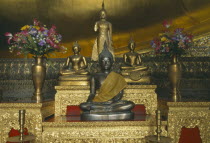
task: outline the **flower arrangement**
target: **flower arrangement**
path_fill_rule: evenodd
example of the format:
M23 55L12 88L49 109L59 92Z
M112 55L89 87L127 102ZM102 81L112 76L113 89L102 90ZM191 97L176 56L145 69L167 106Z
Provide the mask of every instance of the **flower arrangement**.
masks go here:
M159 33L159 36L154 38L151 42L151 46L155 49L155 53L157 54L161 54L169 56L175 55L180 56L184 54L186 54L186 49L188 49L192 43L192 39L193 37L192 35L185 32L183 28L177 28L174 30L172 30L170 29L171 25L172 22L168 21L163 21L163 25L165 29L164 29L162 33Z
M47 25L42 25L38 20L34 19L33 24L34 25L26 25L22 27L20 32L13 34L8 32L4 35L8 37L8 41L7 41L10 46L9 47L10 52L17 52L17 55L23 54L26 56L27 54L31 54L35 56L35 57L40 56L44 56L55 51L62 52L60 51L65 52L66 50L66 48L62 46L61 47L61 43L62 36L56 32L56 28L54 25L49 29L45 26Z

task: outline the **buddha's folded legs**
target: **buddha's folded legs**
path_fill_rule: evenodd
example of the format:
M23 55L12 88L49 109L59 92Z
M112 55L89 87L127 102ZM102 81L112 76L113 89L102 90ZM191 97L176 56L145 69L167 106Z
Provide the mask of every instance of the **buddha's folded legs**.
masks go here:
M135 105L134 103L130 101L121 100L119 101L111 104L107 104L103 103L103 104L99 102L88 102L80 104L80 108L84 111L97 112L117 112L130 111Z
M75 71L67 69L63 70L59 73L62 75L70 75L75 74Z
M81 70L76 71L76 73L82 75L86 75L90 73L88 71L84 69L79 69Z

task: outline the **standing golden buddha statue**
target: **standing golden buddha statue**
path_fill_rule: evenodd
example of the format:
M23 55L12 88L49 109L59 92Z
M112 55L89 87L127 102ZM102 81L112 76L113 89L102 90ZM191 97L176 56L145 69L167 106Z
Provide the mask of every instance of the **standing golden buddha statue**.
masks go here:
M128 45L128 47L130 51L124 54L123 56L123 60L124 64L121 67L121 74L128 79L128 78L132 80L133 81L138 81L142 80L143 76L144 78L146 77L144 76L149 77L148 67L142 66L142 62L141 55L139 53L135 52L135 48L136 46L135 42L131 39ZM147 78L142 81L146 82L150 82L150 80L149 78Z
M99 34L98 35L96 39L93 47L91 60L96 61L98 61L98 57L99 55L102 51L104 47L104 45L105 41L108 47L108 49L114 58L114 52L112 44L112 24L106 20L107 14L106 10L104 8L104 2L102 5L102 9L100 11L100 20L96 22L94 27L94 31L98 31Z
M81 51L80 45L76 42L75 42L72 48L74 55L68 57L63 67L60 72L61 76L59 78L59 85L87 85L88 83L89 77L88 75L89 73L87 69L87 65L86 58L84 56L80 55L80 51Z

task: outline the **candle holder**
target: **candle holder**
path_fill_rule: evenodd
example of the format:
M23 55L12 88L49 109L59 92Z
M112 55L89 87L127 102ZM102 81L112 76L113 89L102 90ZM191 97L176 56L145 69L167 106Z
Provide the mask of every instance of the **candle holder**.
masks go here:
M18 142L23 143L27 141L31 141L35 139L35 136L33 135L24 135L24 131L25 119L25 115L26 111L24 110L19 110L19 122L20 130L19 128L20 135L18 136L10 137L6 140L9 142Z
M157 141L160 141L161 140L160 136L161 138L161 131L162 133L161 126L161 114L160 110L156 110L156 122L157 130L156 128L157 137Z
M162 131L161 126L161 112L160 110L156 110L156 124L157 128L156 131L157 135L153 135L147 136L145 137L146 143L169 143L173 140L171 138L163 136L161 136Z

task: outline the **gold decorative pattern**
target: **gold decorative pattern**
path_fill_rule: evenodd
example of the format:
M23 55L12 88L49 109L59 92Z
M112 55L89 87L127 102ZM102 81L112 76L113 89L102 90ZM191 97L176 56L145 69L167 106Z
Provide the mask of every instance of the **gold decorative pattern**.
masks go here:
M55 117L55 121L51 122L44 122L42 123L43 127L50 127L48 128L59 127L80 128L85 127L89 128L100 127L107 127L105 128L113 127L117 127L122 126L120 127L135 126L145 126L154 125L155 127L156 123L155 124L156 119L155 116L151 115L147 115L145 118L145 121L112 121L102 121L104 122L97 121L85 122L87 121L81 122L66 122L65 117L66 116L63 116ZM167 121L163 121L160 123L164 126L168 125L167 124Z
M110 142L128 142L132 143L133 141L138 142L144 142L144 137L148 135L152 135L155 134L156 125L155 124L155 119L153 115L153 118L151 118L145 121L124 121L102 122L60 122L62 121L54 122L44 122L43 125L43 131L42 138L43 142L48 143L53 142L51 143L58 142L66 142L70 141L74 142L78 141L79 142L95 142L99 143ZM167 126L167 122L163 122L163 124L162 128L163 132L162 134L166 136L167 135L167 131L165 129L166 124Z
M8 134L11 129L11 128L18 129L19 129L18 115L18 111L21 109L25 109L23 108L15 108L17 109L11 108L7 108L6 110L2 109L0 109L2 115L0 118L0 125L2 134L1 137L2 143L5 142L8 137ZM42 119L41 112L38 110L31 109L27 109L26 112L26 119L25 126L29 131L29 133L35 135L36 137L36 142L41 142L42 126L41 127Z
M56 92L55 99L55 116L67 115L66 114L66 109L68 105L78 105L86 101L88 97L90 92L89 90L89 86L56 86L57 94ZM146 108L146 113L155 115L155 111L157 108L157 96L155 92L156 86L157 85L128 85L124 91L124 95L123 99L132 101L136 104L144 104Z
M57 86L54 88L58 91L57 92L55 96L55 116L67 115L66 114L66 110L68 105L78 105L83 102L85 102L90 92L89 90L89 86Z
M210 32L209 32L207 33L206 33L202 35L200 35L194 38L193 41L194 45L197 47L201 47L208 46L209 48L210 44Z
M167 105L170 107L180 107L178 108L185 107L202 107L200 108L206 107L210 107L210 102L167 102Z
M184 125L187 128L193 128L197 126L198 127L200 131L200 135L203 143L207 143L210 142L210 138L209 134L210 130L210 112L209 108L210 106L210 102L168 102L169 109L168 118L168 132L170 137L173 138L173 142L176 143L179 141L180 133L181 133L181 129Z
M1 103L0 106L0 114L1 112L0 121L0 133L1 131L0 141L3 143L5 143L7 138L8 138L8 134L11 129L11 128L18 129L19 129L19 124L18 120L19 110L24 109L26 110L26 114L25 118L26 118L25 126L28 130L30 135L31 134L32 134L36 136L36 138L34 142L41 143L42 131L42 122L44 118L48 116L53 114L54 110L53 111L53 106L54 102L52 101L48 101L50 102L40 103Z
M206 33L202 35L200 35L194 38L193 41L193 48L189 48L188 50L191 56L192 55L194 57L209 57L210 55L210 32L209 32L207 33Z

